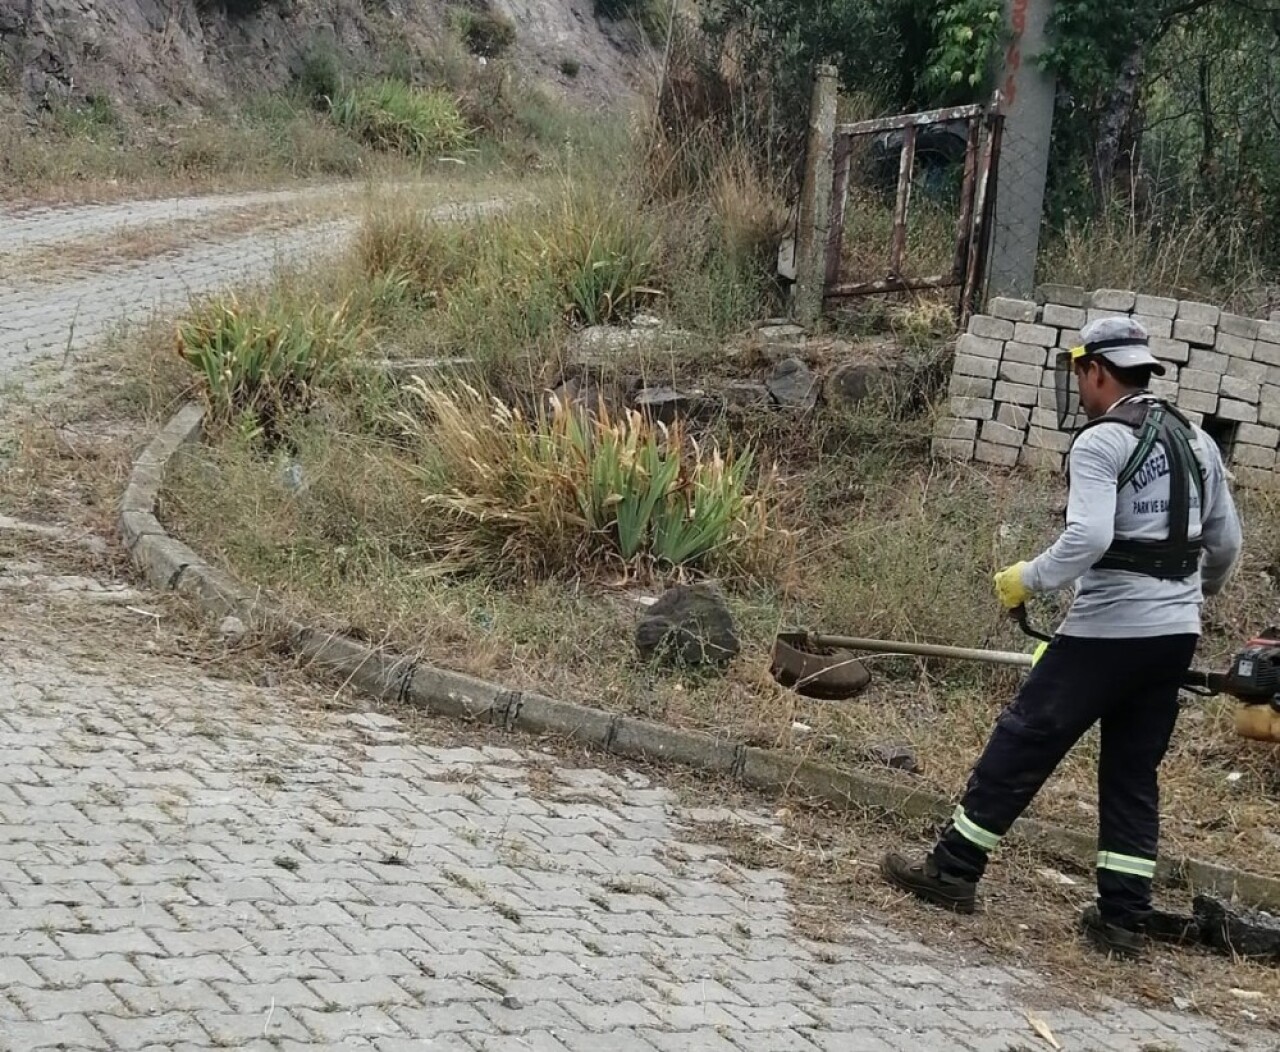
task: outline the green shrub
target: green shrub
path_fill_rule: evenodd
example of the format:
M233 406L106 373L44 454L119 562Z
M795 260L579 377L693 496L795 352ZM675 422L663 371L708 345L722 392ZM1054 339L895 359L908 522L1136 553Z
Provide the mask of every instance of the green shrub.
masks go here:
M335 380L358 348L361 336L344 303L335 310L315 305L303 311L276 295L255 303L243 303L233 296L226 300L211 302L197 309L178 325L177 348L179 356L195 371L212 421L219 424L239 423L261 434L271 444L279 440L288 414L308 408L316 390Z
M634 23L653 40L666 35L669 19L669 5L661 0L594 0L594 11L597 16L617 21L629 21Z
M577 59L569 58L564 58L559 64L560 73L572 79L577 77L580 71L581 65Z
M327 108L340 94L343 83L342 64L336 49L330 41L322 40L310 43L302 54L298 71L294 79L295 89L309 104L319 109Z
M467 47L474 55L490 58L499 57L513 45L516 39L516 29L511 20L502 15L490 12L459 8L452 13L455 29Z
M118 138L123 129L123 124L112 100L106 95L91 93L80 103L67 102L55 104L52 113L56 127L64 134L74 138L86 138L94 142Z
M457 101L443 92L418 89L397 80L385 80L341 92L332 105L333 118L352 136L376 149L398 152L415 157L433 157L459 150L467 146L471 134L459 111Z
M561 402L531 418L468 386L445 392L419 381L410 389L426 410L426 417L405 413L400 419L420 452L428 495L423 502L445 513L443 556L456 565L523 571L580 573L586 563L643 572L654 566L699 567L711 561L748 568L779 535L773 526L773 502L768 480L753 494L753 457L749 449L735 456L692 442L678 425L663 428L636 413L614 416L602 407L593 413Z

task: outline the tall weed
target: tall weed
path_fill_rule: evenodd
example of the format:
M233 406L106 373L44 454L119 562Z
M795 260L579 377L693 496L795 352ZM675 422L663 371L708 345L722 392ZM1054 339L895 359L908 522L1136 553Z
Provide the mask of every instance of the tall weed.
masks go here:
M386 79L371 84L359 86L341 92L331 103L332 116L339 125L356 139L374 148L422 158L433 157L461 150L470 143L471 132L462 117L455 99L443 92L418 89L398 80Z
M735 456L694 442L679 426L663 427L635 413L613 414L602 405L593 411L553 399L550 409L529 416L474 388L434 389L419 381L412 389L427 415L404 414L400 420L421 456L428 503L444 513L445 559L455 565L521 574L540 573L579 574L591 568L621 568L629 574L649 572L653 567L704 567L711 563L748 568L759 563L778 535L768 477L756 487L754 457L748 449Z
M233 295L225 300L215 300L195 309L177 328L177 355L194 370L213 422L225 425L235 423L263 436L270 444L278 440L287 415L310 405L316 391L338 378L359 347L362 334L351 318L345 303L334 309L316 304L304 310L276 295L256 302L243 302Z

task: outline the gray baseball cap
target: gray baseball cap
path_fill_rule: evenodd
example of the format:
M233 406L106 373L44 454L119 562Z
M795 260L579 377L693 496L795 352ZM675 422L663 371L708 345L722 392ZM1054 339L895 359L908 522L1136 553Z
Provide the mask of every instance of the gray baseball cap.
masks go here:
M1125 316L1117 316L1098 319L1080 331L1085 354L1099 354L1119 368L1150 366L1156 375L1165 375L1166 368L1149 351L1149 335L1145 327L1135 319Z

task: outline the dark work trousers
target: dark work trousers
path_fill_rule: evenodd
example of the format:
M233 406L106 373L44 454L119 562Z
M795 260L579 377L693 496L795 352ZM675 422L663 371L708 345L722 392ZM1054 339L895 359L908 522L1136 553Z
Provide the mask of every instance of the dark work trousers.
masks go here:
M1056 636L1000 718L972 773L963 800L932 854L942 872L977 881L983 874L989 853L1031 801L1068 751L1093 724L1100 721L1098 884L1099 908L1107 921L1129 927L1139 926L1151 910L1151 878L1154 873L1159 830L1157 770L1165 755L1177 718L1179 687L1191 663L1198 638L1192 634L1149 638L1107 639Z

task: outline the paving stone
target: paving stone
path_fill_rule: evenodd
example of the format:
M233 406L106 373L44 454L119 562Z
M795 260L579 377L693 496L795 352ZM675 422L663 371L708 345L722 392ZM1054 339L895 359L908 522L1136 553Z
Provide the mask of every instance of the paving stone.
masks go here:
M1180 371L1179 378L1179 386L1182 391L1202 391L1216 394L1219 390L1223 374L1189 367Z
M1241 424L1237 432L1237 441L1241 443L1260 446L1266 448L1275 449L1280 443L1280 429L1256 424Z
M1087 323L1087 313L1084 309L1050 302L1043 307L1041 320L1044 325L1068 330L1077 334Z
M940 417L935 428L935 437L940 439L963 440L973 440L977 434L978 422L973 420L961 420L945 417Z
M996 379L999 369L999 360L995 358L988 358L959 354L954 358L953 369L953 375L957 375L992 380Z
M1114 314L1121 314L1133 311L1136 303L1136 295L1133 291L1113 289L1098 289L1089 296L1089 308Z
M996 318L1009 320L1016 323L1031 323L1036 320L1038 308L1034 302L995 297L988 304L986 313Z
M994 381L957 373L952 376L948 389L948 393L953 396L977 399L991 399L994 388Z
M1138 314L1166 319L1176 318L1179 305L1178 301L1171 299L1139 294L1135 299L1134 311Z
M1136 313L1132 315L1133 320L1141 324L1151 338L1171 338L1174 324L1172 319Z
M1215 344L1215 349L1219 352L1239 359L1252 360L1256 350L1257 340L1237 336L1219 331Z
M997 359L1001 357L1003 352L1004 342L1000 340L988 339L966 333L959 337L956 344L956 355L963 356Z
M967 332L978 337L1001 341L1013 340L1014 332L1014 323L1008 320L980 314L971 316Z
M1221 316L1221 311L1218 307L1208 304L1184 300L1179 303L1177 318L1193 323L1210 326L1216 326Z
M1234 399L1255 405L1259 401L1261 390L1261 384L1229 375L1221 377L1220 393L1224 399Z
M1004 424L996 421L987 421L982 424L981 435L982 441L1005 446L1019 447L1024 443L1026 435L1022 429Z
M1053 327L1032 323L1020 322L1015 325L1015 334L1014 339L1021 344L1048 348L1056 345L1060 335L1059 331Z
M1211 347L1216 343L1217 333L1213 325L1209 324L1203 324L1188 320L1178 319L1174 324L1172 337L1177 340L1186 342L1194 347Z
M1241 401L1235 401L1224 397L1219 400L1217 415L1226 420L1254 423L1259 421L1259 411L1257 405Z
M1009 341L1005 345L1002 361L1030 365L1043 369L1047 365L1048 357L1048 352L1045 347L1014 341Z

